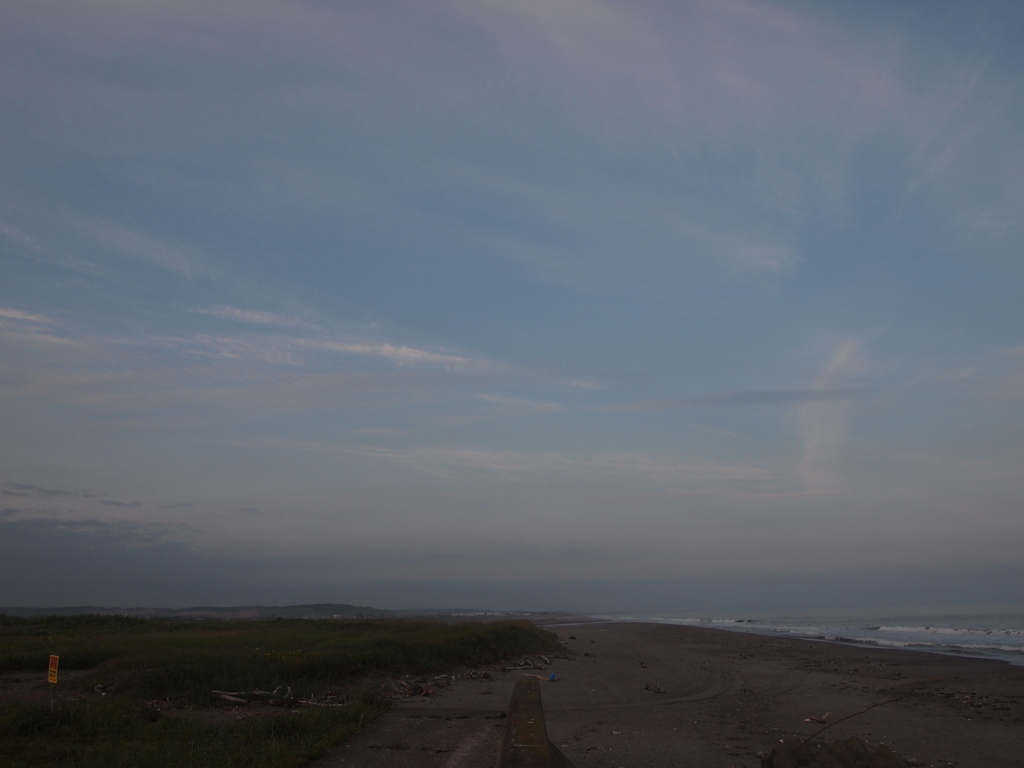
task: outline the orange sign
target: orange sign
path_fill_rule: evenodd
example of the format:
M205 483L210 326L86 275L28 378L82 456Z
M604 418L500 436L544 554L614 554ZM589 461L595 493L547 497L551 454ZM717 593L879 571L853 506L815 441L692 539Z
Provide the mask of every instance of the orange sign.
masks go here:
M54 684L57 682L58 668L59 656L55 655L51 655L49 659L48 682Z

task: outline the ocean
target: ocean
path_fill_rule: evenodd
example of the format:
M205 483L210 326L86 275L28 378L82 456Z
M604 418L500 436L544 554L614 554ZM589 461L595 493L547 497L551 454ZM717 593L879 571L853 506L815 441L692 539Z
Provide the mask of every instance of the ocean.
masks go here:
M914 650L962 656L998 659L1024 667L1024 605L1010 606L960 607L921 607L897 609L860 609L841 612L746 612L742 614L647 614L607 615L600 617L618 621L638 621L698 626L772 636L783 636L863 646Z

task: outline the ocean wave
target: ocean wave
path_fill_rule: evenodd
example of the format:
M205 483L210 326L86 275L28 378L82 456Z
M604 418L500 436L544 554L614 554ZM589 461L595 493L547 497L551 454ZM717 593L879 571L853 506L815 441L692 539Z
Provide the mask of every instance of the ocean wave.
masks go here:
M951 635L982 636L1000 635L1024 638L1024 631L1013 629L989 629L959 628L928 626L892 626L882 625L874 628L865 628L891 632L912 633L947 634Z
M905 622L871 624L858 626L841 620L807 624L743 618L721 617L626 617L618 616L618 620L651 621L689 626L699 626L772 636L780 636L869 647L930 652L951 655L1001 659L1014 664L1024 665L1024 630L1016 629L956 627Z
M758 623L758 619L744 618L680 618L658 617L607 616L609 617L601 617L621 621L636 621L677 624L690 626L713 625L733 625L754 624Z
M840 642L846 642L864 645L948 652L1008 654L1024 655L1024 647L1017 645L972 644L963 644L932 642L904 639L866 638L836 636L828 639Z

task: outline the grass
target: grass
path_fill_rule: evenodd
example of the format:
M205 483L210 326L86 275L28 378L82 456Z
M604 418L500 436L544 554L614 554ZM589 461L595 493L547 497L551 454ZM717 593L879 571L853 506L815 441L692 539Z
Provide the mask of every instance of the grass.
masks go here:
M133 768L140 766L250 766L267 767L300 766L373 720L388 707L384 698L333 709L319 708L218 724L186 717L165 717L154 721L152 711L136 702L116 699L65 704L51 715L47 704L15 707L4 714L0 735L5 747L4 766L67 766Z
M40 683L34 696L0 705L0 766L151 766L155 768L186 766L301 766L386 711L391 697L381 683L390 677L448 672L458 665L479 665L526 653L558 649L553 636L525 622L449 624L407 620L330 621L284 620L248 622L190 621L98 616L19 618L0 616L0 672L39 671ZM240 720L230 719L231 706L210 691L272 690L291 686L295 698L329 697L346 703L342 706L281 709ZM49 654L60 655L59 701L54 713L43 696ZM95 692L99 684L107 695Z

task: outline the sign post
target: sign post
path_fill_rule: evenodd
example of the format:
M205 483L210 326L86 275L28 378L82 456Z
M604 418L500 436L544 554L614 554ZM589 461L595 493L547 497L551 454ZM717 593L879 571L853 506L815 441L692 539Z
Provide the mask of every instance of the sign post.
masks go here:
M53 695L54 688L58 678L58 670L59 656L55 655L51 655L49 659L48 677L48 681L51 685L50 708L52 713L54 708Z

